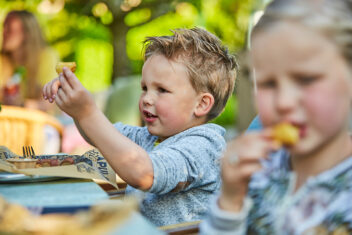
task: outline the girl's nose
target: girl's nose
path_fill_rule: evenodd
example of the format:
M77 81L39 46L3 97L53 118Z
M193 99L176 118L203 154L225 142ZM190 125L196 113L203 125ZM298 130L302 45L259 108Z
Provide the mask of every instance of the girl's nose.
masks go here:
M279 87L278 91L277 89L276 101L275 99L276 104L276 108L280 113L285 114L293 111L297 105L299 101L299 91L296 90L295 87L288 84L280 86Z

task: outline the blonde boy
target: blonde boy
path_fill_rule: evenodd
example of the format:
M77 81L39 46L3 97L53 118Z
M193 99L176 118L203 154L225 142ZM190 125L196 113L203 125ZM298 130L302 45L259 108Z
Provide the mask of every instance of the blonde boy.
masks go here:
M221 113L233 89L236 64L234 59L221 44L215 36L204 30L198 28L176 30L172 36L152 37L146 39L145 63L143 67L141 86L143 91L139 103L139 109L146 126L142 127L127 126L120 123L112 125L97 107L89 94L72 72L65 68L62 74L44 87L44 98L51 102L55 101L62 110L72 116L85 139L98 148L114 170L129 185L126 192L131 193L141 190L147 192L141 204L141 212L155 224L159 226L189 221L200 220L205 213L210 195L220 187L220 180L218 160L225 147L224 129L218 125L206 123Z

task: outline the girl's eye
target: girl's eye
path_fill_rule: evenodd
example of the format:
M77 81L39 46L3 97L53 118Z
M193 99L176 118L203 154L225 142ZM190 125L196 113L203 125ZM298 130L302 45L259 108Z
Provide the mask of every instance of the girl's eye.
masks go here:
M164 93L169 92L167 90L161 87L159 87L158 90L160 93Z
M275 80L268 80L264 81L261 81L257 83L257 87L259 88L266 89L275 88L276 86L277 85Z
M147 87L145 86L143 86L141 87L143 91L147 91Z
M299 84L304 85L309 85L318 80L318 76L307 76L299 75L301 76L297 76L296 80L297 80Z

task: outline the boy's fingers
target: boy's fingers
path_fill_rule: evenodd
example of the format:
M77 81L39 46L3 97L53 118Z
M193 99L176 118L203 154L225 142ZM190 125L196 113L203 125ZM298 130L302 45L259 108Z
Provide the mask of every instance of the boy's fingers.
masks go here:
M61 87L64 93L69 94L72 92L72 88L69 84L66 77L62 76L61 75L59 79L60 81Z
M42 90L42 94L44 99L47 100L48 95L47 90L48 83L46 84L45 84Z
M63 71L64 75L69 85L73 88L81 85L80 81L78 79L75 75L69 68L65 67L64 66Z
M61 110L63 107L63 103L64 103L63 101L64 97L63 97L64 95L61 89L59 89L56 97L55 98L55 102Z
M59 78L55 78L50 84L50 87L48 97L50 101L50 98L54 99L60 86L60 83ZM61 77L61 74L60 75Z
M63 89L61 88L60 88L57 93L57 96L55 98L55 102L59 102L58 101L62 104L64 104L66 102L67 98L65 93Z

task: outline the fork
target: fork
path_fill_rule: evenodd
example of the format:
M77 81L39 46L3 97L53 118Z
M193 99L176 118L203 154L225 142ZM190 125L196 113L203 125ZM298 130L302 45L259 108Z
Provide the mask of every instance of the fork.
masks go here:
M32 146L24 146L22 147L23 153L23 157L26 158L36 158L36 156L34 150Z

